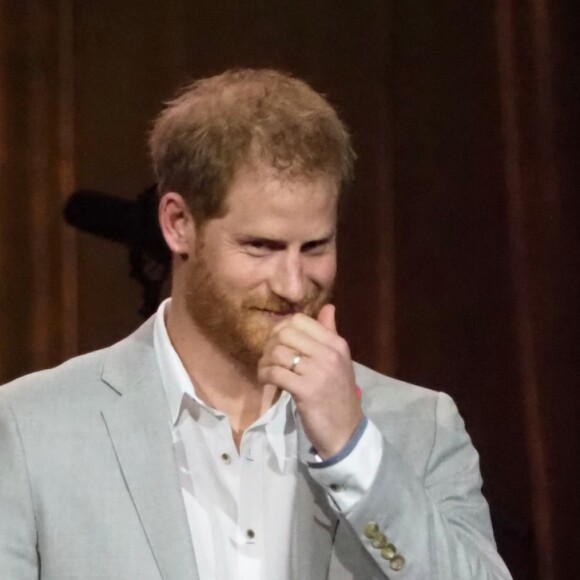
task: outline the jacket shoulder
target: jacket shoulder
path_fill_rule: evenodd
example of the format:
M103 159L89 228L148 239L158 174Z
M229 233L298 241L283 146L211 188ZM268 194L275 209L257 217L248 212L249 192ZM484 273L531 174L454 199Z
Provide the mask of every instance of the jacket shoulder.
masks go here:
M110 347L72 358L56 367L35 372L16 379L0 387L0 399L14 408L31 409L39 406L48 410L58 405L59 400L64 398L71 403L86 396L86 391L94 386L101 378L104 362Z
M68 407L94 404L96 393L108 393L104 397L110 396L114 391L108 387L104 389L98 389L103 386L103 373L108 359L112 359L116 362L123 362L135 352L141 353L143 345L152 346L153 316L129 336L111 346L72 358L56 367L26 375L0 387L0 398L10 405L25 409L29 407L36 408L46 404L45 409L55 409L63 405Z
M436 406L438 399L443 393L408 383L382 374L358 363L354 363L355 373L357 383L361 390L365 407L372 409L387 404L391 411L401 411L410 406L424 406L430 408Z

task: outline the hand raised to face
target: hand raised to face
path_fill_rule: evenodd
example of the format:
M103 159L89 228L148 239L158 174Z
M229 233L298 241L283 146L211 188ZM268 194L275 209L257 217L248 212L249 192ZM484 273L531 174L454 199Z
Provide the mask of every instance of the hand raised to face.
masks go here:
M300 313L283 320L272 331L258 365L258 379L263 384L272 384L289 392L295 401L306 436L323 459L333 456L343 448L352 436L362 417L362 412L357 394L353 366L347 342L337 334L335 322L335 306L328 304L321 309L317 320Z

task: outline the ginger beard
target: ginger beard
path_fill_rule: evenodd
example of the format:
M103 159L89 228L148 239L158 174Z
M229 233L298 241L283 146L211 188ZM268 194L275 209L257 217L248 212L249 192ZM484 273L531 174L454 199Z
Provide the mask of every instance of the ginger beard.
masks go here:
M330 301L332 289L315 286L300 304L293 304L273 293L267 296L255 295L248 295L240 300L235 300L227 289L216 280L205 259L202 242L196 249L195 256L187 270L186 292L186 306L189 314L196 325L209 341L252 373L255 372L272 329L279 323L263 310L279 313L301 312L315 319L323 306Z

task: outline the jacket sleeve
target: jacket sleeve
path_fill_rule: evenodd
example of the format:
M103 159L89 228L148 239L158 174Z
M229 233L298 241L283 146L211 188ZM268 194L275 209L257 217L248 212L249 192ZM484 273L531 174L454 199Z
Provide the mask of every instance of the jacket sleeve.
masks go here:
M341 516L375 563L376 577L403 580L508 580L512 577L496 550L487 504L481 492L481 480L478 455L473 446L455 405L449 396L439 392L435 410L435 431L431 452L422 475L415 473L402 456L387 440L383 439L382 457L377 474L370 489L353 508Z
M38 580L39 574L36 528L25 456L14 415L0 393L0 578L14 580Z

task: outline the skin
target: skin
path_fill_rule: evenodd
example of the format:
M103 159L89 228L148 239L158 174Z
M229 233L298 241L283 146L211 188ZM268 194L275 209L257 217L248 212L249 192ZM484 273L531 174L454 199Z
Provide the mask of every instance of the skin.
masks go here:
M335 181L323 175L308 179L284 179L267 167L253 164L240 167L228 189L225 215L198 226L182 196L174 192L164 194L159 207L160 225L167 243L173 254L172 302L168 310L166 324L171 341L196 387L196 392L206 403L228 415L238 449L244 431L276 401L282 389L288 391L294 399L306 434L321 457L326 458L338 453L352 436L362 416L348 344L336 331L334 306L328 303L336 273L336 229L337 193ZM227 337L231 321L240 330L238 334ZM296 353L302 357L294 371L289 370ZM214 317L200 316L199 308L213 310ZM214 299L201 302L204 293Z

